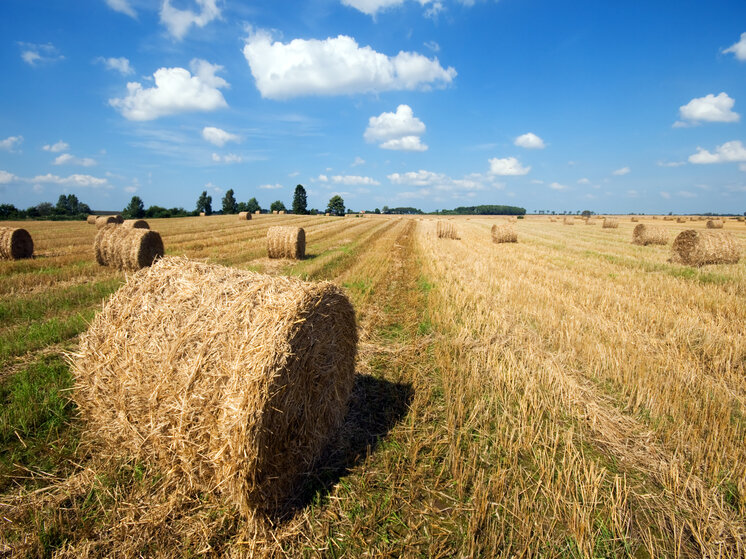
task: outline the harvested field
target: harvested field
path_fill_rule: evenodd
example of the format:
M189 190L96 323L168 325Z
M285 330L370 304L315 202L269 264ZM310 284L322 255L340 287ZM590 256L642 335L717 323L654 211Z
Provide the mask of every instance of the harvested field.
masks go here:
M96 264L90 253L97 231L84 222L7 222L8 227L24 227L34 239L35 259L0 261L0 459L1 553L10 557L213 556L296 557L744 557L746 549L746 262L693 266L670 262L671 246L630 244L637 226L658 226L670 241L684 229L674 220L622 220L615 229L565 227L533 216L511 223L521 243L496 246L490 238L495 219L477 216L443 221L456 227L462 242L437 242L438 219L378 216L374 219L327 220L323 216L255 215L250 225L227 215L148 220L162 238L167 254L205 263L173 266L197 279L181 284L151 268L132 274ZM319 323L295 323L287 304L265 315L272 298L256 298L272 286L331 280L353 305L359 336L350 400L340 428L314 461L301 462L317 452L300 453L298 485L273 497L239 488L252 477L241 465L255 457L245 420L236 421L238 438L224 436L219 418L247 417L238 402L257 379L252 359L308 355L304 351L272 349L293 337L283 334L256 340L257 356L249 355L240 329L267 334L276 323L320 332ZM307 255L303 260L267 259L267 230L276 225L304 229ZM746 240L744 224L728 221L720 231L689 223L697 234L729 235L741 250ZM270 275L255 294L245 283L251 271ZM268 523L252 515L256 503L277 509ZM64 355L82 351L89 352L72 369ZM231 464L242 474L220 484ZM282 435L270 444L292 445L294 438ZM217 282L212 263L225 275ZM244 503L238 495L261 495Z

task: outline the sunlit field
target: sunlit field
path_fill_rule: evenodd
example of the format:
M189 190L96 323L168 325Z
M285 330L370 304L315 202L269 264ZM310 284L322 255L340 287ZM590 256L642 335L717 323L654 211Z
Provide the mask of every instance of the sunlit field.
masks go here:
M668 245L637 246L631 243L635 222L620 216L618 229L603 229L601 219L573 220L573 226L534 215L514 222L518 243L492 243L489 229L505 217L449 217L459 239L437 238L435 217L262 215L245 222L232 215L148 221L162 235L166 253L253 271L332 281L344 288L356 310L360 339L353 397L345 423L283 514L262 524L244 519L216 493L206 494L171 485L163 471L127 458L105 456L87 436L70 397L73 381L66 356L105 300L125 282L125 274L97 265L93 256L94 226L79 222L5 222L28 230L35 242L35 259L0 263L0 557L226 557L746 557L746 262L695 268L669 262L673 237L685 229L705 230L705 221L639 220L668 229ZM299 261L267 259L267 227L282 224L306 229L306 259ZM746 248L746 224L728 219L724 226Z

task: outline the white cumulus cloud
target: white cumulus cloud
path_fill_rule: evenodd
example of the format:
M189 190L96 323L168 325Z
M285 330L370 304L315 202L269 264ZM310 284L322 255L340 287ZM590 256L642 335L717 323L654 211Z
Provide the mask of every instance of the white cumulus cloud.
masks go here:
M6 184L14 181L18 178L14 175L4 170L0 170L0 184Z
M208 127L203 127L202 133L202 137L207 141L217 146L221 147L230 141L236 142L240 141L240 137L236 135L216 127Z
M3 140L0 140L0 149L11 151L18 145L23 141L23 137L19 135L20 136L11 136Z
M228 163L226 164L235 163L239 163L243 161L243 157L235 154L231 153L224 155L220 155L216 153L212 153L212 160L217 163Z
M383 149L406 151L417 151L422 152L428 149L427 145L421 143L420 137L416 136L407 136L389 140L379 145Z
M279 189L283 188L283 185L279 184L275 183L277 184L268 184L260 185L259 188L263 189L267 189L271 190L275 189Z
M96 62L104 64L107 69L119 72L122 76L132 75L135 71L131 66L129 60L125 57L120 57L116 58L112 57L108 58L102 57L97 57Z
M560 191L565 190L568 188L566 185L561 184L557 182L552 182L549 186L549 188Z
M669 162L663 161L659 161L658 160L657 165L661 167L666 167L673 168L682 166L686 164L686 162L682 161L673 161Z
M709 94L704 97L692 99L689 103L680 107L680 116L681 120L674 123L674 127L679 127L698 124L702 122L736 122L740 119L740 115L732 110L735 100L728 96L724 91L717 95Z
M219 88L229 87L225 80L215 75L223 67L195 58L190 64L191 72L183 68L160 68L154 73L155 87L145 89L139 82L128 82L126 97L110 99L109 104L120 111L126 119L139 121L151 120L164 116L193 111L211 111L228 106Z
M70 164L88 167L96 165L96 161L91 158L79 158L72 155L73 154L65 153L55 158L53 162L54 165Z
M529 173L532 167L528 166L522 166L518 160L514 157L509 157L505 158L492 158L488 160L490 165L490 173L495 175L510 176L525 175Z
M245 43L243 52L261 95L266 98L281 99L310 95L333 95L400 90L426 89L433 86L450 84L456 76L456 71L451 67L444 69L436 58L430 59L418 53L401 51L395 56L391 57L373 50L370 46L360 47L352 37L341 35L323 40L296 39L286 43L274 41L267 31L257 30L251 32Z
M61 140L54 144L48 145L44 145L42 149L49 152L56 153L63 152L69 150L69 144Z
M23 61L32 66L39 64L56 62L65 58L63 55L61 55L56 47L50 43L44 44L36 44L32 43L18 42L22 50L21 57Z
M421 120L414 116L411 107L403 104L398 106L395 113L385 112L378 116L370 117L368 126L364 134L366 141L373 143L379 143L380 147L384 149L408 151L424 151L428 149L426 145L421 143L419 136L424 133L426 129L425 125Z
M405 0L341 0L342 4L358 10L363 13L373 16L379 11L384 9L403 4Z
M193 25L201 28L220 16L220 11L216 4L216 0L195 0L199 8L198 13L189 9L179 9L172 6L170 0L163 0L160 16L161 21L166 27L171 35L176 39L181 40Z
M627 174L631 172L631 171L630 167L626 166L615 170L611 173L616 176L622 176Z
M729 47L723 50L724 53L732 53L737 59L742 61L746 61L746 31L740 35L740 40Z
M530 132L517 137L514 142L515 145L521 147L529 149L541 149L545 148L545 144L543 140L538 136Z
M44 175L38 175L29 179L24 179L28 182L39 184L48 183L69 186L97 188L109 185L107 179L95 177L90 175L74 174L67 177L62 177L48 173Z
M130 17L135 19L137 18L137 14L134 9L130 5L128 0L106 0L107 5L112 9L117 12L122 13Z
M380 185L380 182L370 177L365 176L349 175L335 175L330 178L332 183L337 184L348 185Z
M689 156L688 161L694 164L706 164L736 162L746 162L746 150L741 141L736 140L728 142L716 147L715 152L713 153L700 147L697 148L697 153Z

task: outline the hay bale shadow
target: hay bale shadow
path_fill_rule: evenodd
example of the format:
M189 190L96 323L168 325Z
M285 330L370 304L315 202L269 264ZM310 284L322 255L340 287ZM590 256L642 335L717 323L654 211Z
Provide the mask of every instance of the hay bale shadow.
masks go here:
M410 383L397 383L367 375L356 375L347 415L339 432L327 446L313 468L302 480L296 496L278 515L277 520L288 518L315 501L322 501L339 481L376 449L377 445L406 414L415 392Z

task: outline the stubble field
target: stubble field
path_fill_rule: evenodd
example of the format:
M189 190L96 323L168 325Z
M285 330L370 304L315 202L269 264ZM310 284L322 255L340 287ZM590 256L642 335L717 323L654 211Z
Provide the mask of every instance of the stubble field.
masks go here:
M97 265L91 251L96 228L84 223L22 222L35 241L35 259L0 264L0 557L210 556L345 557L744 557L746 549L746 262L693 268L668 262L672 238L683 229L705 229L705 223L641 220L668 228L668 246L631 245L633 222L624 217L614 230L576 220L573 227L533 216L515 223L519 243L493 244L489 228L503 218L452 218L460 239L437 239L435 218L263 216L245 222L235 216L150 220L151 228L161 233L167 253L249 270L333 281L344 287L356 310L360 340L353 399L344 427L283 515L268 527L247 523L218 496L172 487L161 473L147 464L105 456L86 438L69 395L73 383L65 357L107 297L121 286L126 275ZM279 224L305 227L308 258L298 262L266 259L266 228ZM725 227L746 247L745 223L727 220Z

